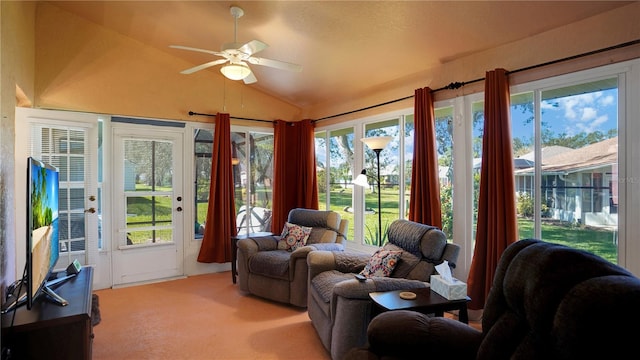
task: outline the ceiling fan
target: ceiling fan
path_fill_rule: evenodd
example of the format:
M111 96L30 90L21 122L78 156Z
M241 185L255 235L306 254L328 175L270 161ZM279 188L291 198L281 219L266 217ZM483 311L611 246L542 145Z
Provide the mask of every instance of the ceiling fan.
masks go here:
M236 6L231 6L230 11L235 20L234 35L234 43L223 44L221 52L177 45L169 45L173 48L206 53L222 57L223 59L214 60L185 70L181 71L182 74L189 74L217 65L227 63L220 69L224 76L232 80L243 80L245 84L255 83L257 80L247 63L275 68L285 70L299 72L303 70L301 65L275 60L257 57L253 55L267 48L268 45L258 40L253 40L243 44L237 43L237 29L238 19L244 15L244 11L240 8Z

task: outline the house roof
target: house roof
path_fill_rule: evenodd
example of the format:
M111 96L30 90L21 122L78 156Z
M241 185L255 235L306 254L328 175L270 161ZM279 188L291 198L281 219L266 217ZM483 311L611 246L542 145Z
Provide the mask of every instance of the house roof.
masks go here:
M543 157L542 171L546 173L566 173L599 168L603 166L617 163L618 136L603 141L585 146L581 148L562 152L554 156L547 157ZM528 168L515 171L516 174L531 174L534 168Z
M429 87L430 69L452 61L533 36L633 3L633 1L234 1L46 1L61 9L139 42L141 47L152 47L196 66L219 58L210 54L171 48L171 44L220 51L222 44L234 42L234 20L230 11L230 5L240 6L245 14L238 19L237 36L238 44L257 39L270 46L255 56L303 65L300 73L249 64L258 82L249 86L301 108L335 100L358 97L399 79L423 78ZM203 70L219 73L219 65ZM471 80L451 78L451 82Z
M543 161L550 158L565 152L573 150L573 149L567 147L556 145L551 146L543 147L541 151L542 153L542 157ZM524 159L534 161L535 157L534 150L528 153L518 157L520 159Z

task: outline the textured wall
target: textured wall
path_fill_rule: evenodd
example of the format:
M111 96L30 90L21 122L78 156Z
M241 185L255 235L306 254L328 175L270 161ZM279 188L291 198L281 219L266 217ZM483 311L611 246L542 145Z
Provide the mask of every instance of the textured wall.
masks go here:
M21 102L28 103L28 97L33 95L34 82L33 78L35 2L14 2L0 1L0 42L2 46L0 50L0 134L0 268L2 293L0 299L4 299L4 293L7 285L13 282L23 274L16 274L15 253L16 246L25 246L25 241L16 241L15 236L16 228L14 212L16 198L14 174L15 116L15 108L18 97Z

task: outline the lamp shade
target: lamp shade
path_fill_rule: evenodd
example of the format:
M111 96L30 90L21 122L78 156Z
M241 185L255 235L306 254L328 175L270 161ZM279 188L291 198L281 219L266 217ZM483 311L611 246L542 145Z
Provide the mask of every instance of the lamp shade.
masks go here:
M367 146L373 150L379 150L384 149L389 142L394 138L390 136L380 136L378 137L372 137L362 138L361 141L367 145Z
M353 184L358 186L367 187L369 186L365 168L363 169L359 175L352 181Z
M221 73L226 77L231 80L241 80L247 77L252 72L247 65L243 63L231 63L224 66L220 69Z

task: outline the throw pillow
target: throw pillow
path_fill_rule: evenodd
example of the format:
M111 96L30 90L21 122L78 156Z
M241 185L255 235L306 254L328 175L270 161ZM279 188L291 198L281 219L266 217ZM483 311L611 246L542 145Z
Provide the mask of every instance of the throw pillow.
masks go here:
M305 246L311 232L312 228L298 225L286 222L283 228L278 248L282 248L291 251L293 251L300 247Z
M381 248L374 253L363 270L359 273L367 277L371 277L375 276L384 277L389 277L395 268L403 251L387 250Z
M389 277L400 278L406 278L410 274L420 261L418 257L408 251L404 251L401 247L390 243L386 243L383 247L384 250L402 251L402 253L395 268Z

